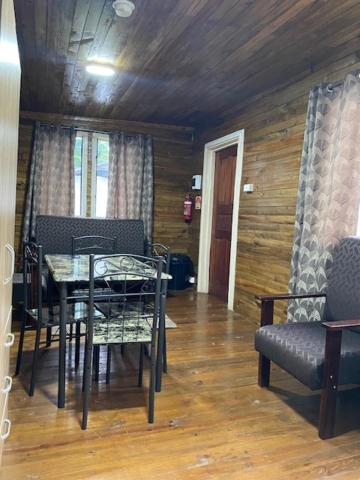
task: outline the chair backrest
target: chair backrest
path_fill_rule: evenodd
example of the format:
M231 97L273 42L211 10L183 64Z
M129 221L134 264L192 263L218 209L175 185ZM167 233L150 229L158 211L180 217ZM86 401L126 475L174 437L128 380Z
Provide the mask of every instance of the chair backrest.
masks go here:
M346 237L339 242L334 252L334 258L331 272L329 276L324 314L324 319L331 321L353 319L360 319L360 237Z
M96 343L135 343L144 342L145 337L150 335L155 342L160 307L161 281L163 259L128 255L116 255L96 257L90 254L89 263L89 293L88 340L91 344L94 330L94 320L93 311L95 306L104 315L101 321L101 341ZM104 283L110 288L102 288Z
M88 235L86 236L76 237L72 237L72 255L85 254L116 254L116 247L117 237L107 237L96 235Z
M158 257L164 258L163 259L165 263L165 271L168 275L169 274L170 266L170 260L171 254L170 247L167 246L159 243L153 243L151 246L151 256L155 258Z
M38 320L41 325L42 307L43 302L42 283L43 277L42 273L43 265L43 256L42 247L32 242L27 242L23 244L23 273L24 303L23 310L25 314L29 309L33 309L37 310Z
M142 220L90 218L43 215L38 215L36 219L36 243L43 246L43 254L72 254L72 237L89 236L97 235L112 238L117 237L116 248L116 253L120 253L138 255L144 255L144 246L145 242L144 225Z
M155 243L151 245L151 255L153 258L157 258L162 259L164 263L163 268L166 274L169 274L170 270L170 266L171 254L170 248L167 246L159 243ZM166 302L166 298L168 293L168 281L167 279L163 281L163 292L165 299L164 301ZM163 308L165 309L165 303Z

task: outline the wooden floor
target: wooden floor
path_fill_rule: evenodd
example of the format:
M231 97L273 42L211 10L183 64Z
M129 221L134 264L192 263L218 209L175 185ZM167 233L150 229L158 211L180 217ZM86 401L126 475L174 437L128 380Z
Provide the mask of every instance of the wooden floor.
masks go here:
M127 350L123 359L118 352L114 361L111 386L105 386L103 358L100 384L94 387L88 431L82 432L79 425L81 410L81 374L74 372L70 350L66 409L58 410L56 406L56 384L57 346L43 353L39 387L34 397L30 399L24 389L28 380L27 374L15 379L10 404L10 414L13 424L12 434L6 444L4 462L0 475L1 480L89 479L108 480L179 480L196 479L217 480L360 479L360 394L359 390L342 392L340 396L339 421L340 436L328 441L318 440L316 424L320 396L308 390L286 374L275 368L273 372L271 390L261 389L256 384L256 355L253 348L254 323L229 312L219 300L208 296L186 293L168 300L168 314L178 325L177 329L168 331L169 367L163 390L156 398L156 423L151 426L146 423L146 390L136 387L135 351ZM24 359L31 359L28 352Z

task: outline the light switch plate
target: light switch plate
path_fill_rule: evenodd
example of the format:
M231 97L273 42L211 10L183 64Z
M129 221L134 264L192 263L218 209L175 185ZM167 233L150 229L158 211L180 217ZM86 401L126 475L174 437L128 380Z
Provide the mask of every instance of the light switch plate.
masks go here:
M244 184L243 191L249 193L253 192L254 190L254 184Z

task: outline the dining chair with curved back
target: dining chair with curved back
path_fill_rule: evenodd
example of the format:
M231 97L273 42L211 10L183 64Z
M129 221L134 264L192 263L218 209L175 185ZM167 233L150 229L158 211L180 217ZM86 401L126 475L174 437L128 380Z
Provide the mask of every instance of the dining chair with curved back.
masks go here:
M29 395L33 397L36 382L40 345L48 345L48 338L42 342L41 338L41 334L44 329L51 332L54 327L58 327L60 323L60 310L59 305L47 305L44 299L44 291L43 258L42 247L32 242L25 242L23 248L23 271L24 301L17 359L17 370L20 370L21 360L22 360L24 339L26 331L31 330L35 331L35 337L32 362ZM72 325L77 324L86 319L88 312L88 306L83 302L74 302L68 304L67 317L67 324ZM52 335L52 340L57 340L56 335Z
M94 346L106 345L110 348L114 345L139 344L139 362L138 385L142 386L144 351L145 345L150 345L150 376L148 414L148 423L153 423L154 417L155 385L156 381L157 335L158 329L163 261L159 259L148 257L124 255L116 255L96 257L90 254L89 265L89 296L87 300L89 311L89 315L86 324L86 334L82 430L87 428L93 363L92 358ZM94 307L102 312L102 319L95 318L93 314ZM123 284L121 291L116 291L112 284L119 281ZM103 291L96 289L98 283L102 284L106 282L108 289ZM138 288L134 290L134 282L138 283ZM108 361L107 369L111 367Z
M83 255L96 254L100 255L115 254L117 245L117 236L109 237L101 235L85 235L81 236L71 236L71 247L72 255ZM94 355L96 367L96 377L98 380L99 364L99 360L100 356L99 347L96 347ZM76 352L79 351L80 345L80 324L77 324L75 336L76 340ZM83 295L87 285L80 285L75 286L73 293L79 295ZM75 358L75 367L78 368L79 360L79 356L77 352ZM73 335L73 326L70 326L70 338L72 341Z

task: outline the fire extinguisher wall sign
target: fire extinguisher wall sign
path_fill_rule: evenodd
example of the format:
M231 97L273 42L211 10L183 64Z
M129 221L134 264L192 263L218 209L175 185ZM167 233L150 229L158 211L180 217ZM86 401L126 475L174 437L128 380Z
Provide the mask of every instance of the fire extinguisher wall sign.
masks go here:
M192 201L189 194L187 194L185 195L184 206L184 221L188 223L190 223L192 220L192 214L193 206Z

